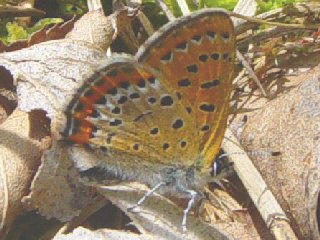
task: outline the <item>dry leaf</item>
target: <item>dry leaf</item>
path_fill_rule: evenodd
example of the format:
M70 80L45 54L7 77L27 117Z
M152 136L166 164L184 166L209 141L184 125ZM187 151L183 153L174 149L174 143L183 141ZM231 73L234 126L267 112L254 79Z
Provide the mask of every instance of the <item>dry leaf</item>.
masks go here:
M80 227L75 229L72 233L66 234L59 234L54 237L53 240L74 240L83 239L102 240L106 240L104 239L113 240L148 240L155 239L150 236L145 235L141 235L119 231L107 229L101 229L93 231L82 227Z
M9 117L0 127L0 143L1 141L0 150L1 154L0 155L0 189L0 211L1 215L0 224L0 238L4 237L8 231L12 223L17 216L22 213L22 208L21 201L22 197L28 193L31 180L38 166L41 155L44 149L48 148L50 144L50 139L45 129L38 129L38 134L32 135L35 131L33 126L40 121L46 121L43 113L36 111L28 114L23 112L16 112Z
M74 28L66 37L72 39L82 41L86 41L100 47L106 51L109 47L112 42L117 36L125 27L126 25L130 24L131 20L135 17L139 10L126 7L120 10L119 10L108 16L105 16L102 9L89 12L83 16L75 23Z
M76 216L78 216L81 210L87 206L95 193L89 188L80 183L78 174L71 161L68 157L68 146L62 143L57 143L41 157L41 165L36 175L33 180L31 187L31 193L23 199L24 206L30 210L37 209L40 214L47 217L48 219L53 218L59 219L61 222L69 221Z
M302 83L288 93L268 103L262 110L258 111L249 119L242 136L242 141L245 145L247 150L252 151L281 151L280 157L264 157L260 155L253 156L253 161L283 208L288 211L288 215L292 221L298 223L293 227L304 239L314 237L319 238L318 228L315 229L314 219L316 215L316 206L318 202L318 198L313 194L319 191L320 181L319 174L315 174L319 169L319 164L315 161L319 157L320 147L320 130L319 126L320 118L320 95L319 86L320 67L318 66L314 71L309 73L309 78L304 73L301 77ZM305 159L309 159L309 163L306 163Z
M40 30L39 31L32 34L28 40L20 40L13 43L9 45L4 44L1 40L0 42L0 52L9 52L19 50L23 48L29 47L35 44L46 41L60 39L64 38L65 36L72 28L76 19L77 18L73 18L68 21L64 23L60 23L56 24L51 27L45 27Z
M4 67L12 73L14 83L17 87L18 99L18 109L27 112L37 109L42 109L51 120L51 127L38 120L36 127L40 130L47 126L45 132L52 135L55 139L59 138L61 132L64 128L65 121L63 113L67 105L87 75L91 75L94 71L106 58L104 51L99 47L94 47L88 42L69 39L50 41L35 45L18 51L1 53L0 66ZM63 150L55 148L43 156L43 162L32 184L32 191L29 196L24 199L24 203L30 208L36 208L41 213L49 218L54 217L66 221L79 213L80 209L88 203L92 192L78 182L70 162L65 158ZM49 147L48 143L44 148L34 150L29 146L25 144L20 144L19 153L16 147L17 141L11 140L10 136L2 135L5 139L1 142L8 143L2 147L10 149L10 152L3 151L2 169L7 171L3 172L2 179L7 180L2 182L4 189L18 182L22 190L11 187L9 192L4 190L0 197L2 217L1 224L2 234L6 233L15 217L21 212L21 198L27 194L28 187L36 171L43 150ZM15 132L22 125L24 130L19 129L18 135L23 133L27 144L33 138L39 138L40 132L26 127L32 124L36 125L28 118L19 118L19 122L15 124L13 131L8 128L12 121L9 117L2 126L11 134ZM17 170L19 162L37 162L30 167L25 167L26 178L23 173L9 175L12 179L6 178L6 173L11 173L6 166L12 166ZM16 116L19 112L14 112L12 116ZM12 155L17 154L16 160ZM23 154L19 155L20 150Z

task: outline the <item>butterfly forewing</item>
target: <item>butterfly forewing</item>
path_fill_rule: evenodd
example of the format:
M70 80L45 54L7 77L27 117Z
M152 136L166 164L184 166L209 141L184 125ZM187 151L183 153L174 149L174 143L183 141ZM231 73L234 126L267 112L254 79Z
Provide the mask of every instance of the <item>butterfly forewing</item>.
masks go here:
M161 71L164 77L169 81L174 90L188 100L191 105L191 111L195 112L196 118L197 130L201 136L199 152L203 155L203 164L206 169L210 167L213 159L218 152L225 130L227 122L227 117L229 113L229 98L231 93L232 87L233 61L235 53L235 36L232 22L228 14L221 10L201 10L190 15L179 19L165 26L150 38L139 50L136 56L139 61L147 64Z
M196 129L195 115L186 108L187 104L176 94L158 72L142 65L128 57L117 57L107 62L96 74L90 78L80 90L77 97L73 100L69 107L68 126L67 131L68 139L77 144L85 144L94 149L98 149L117 160L121 154L121 159L139 159L144 161L172 165L193 165L199 151L199 143L193 139L201 139Z

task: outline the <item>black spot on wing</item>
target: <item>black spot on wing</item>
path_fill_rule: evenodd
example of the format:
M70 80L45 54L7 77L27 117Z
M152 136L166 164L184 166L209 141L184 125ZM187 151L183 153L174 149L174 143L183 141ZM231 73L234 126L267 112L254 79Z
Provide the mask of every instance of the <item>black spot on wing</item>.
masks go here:
M219 85L220 83L220 81L216 79L208 82L202 83L200 87L203 89L210 89Z
M199 57L199 61L203 62L207 62L209 58L210 57L206 54L201 54L203 55L199 55L198 59Z
M172 125L172 128L176 130L180 128L182 128L184 123L182 119L176 119Z
M193 73L197 73L198 71L198 66L195 64L190 64L192 65L188 65L186 68L188 72Z
M130 99L139 99L140 97L139 93L132 93L129 95Z
M160 106L167 107L172 106L173 104L173 99L170 95L166 95L162 97L160 101Z
M118 73L117 69L112 69L105 74L109 77L114 77L118 75Z
M219 60L220 56L220 54L218 53L213 53L211 56L212 59L215 60Z
M108 90L107 93L108 94L113 95L114 96L118 93L117 88L112 88Z
M185 51L187 48L187 42L183 42L181 43L177 45L176 45L175 49L176 47L176 50L181 51Z
M119 104L125 104L123 103L127 102L128 99L126 95L125 97L124 95L120 97L117 102Z
M109 122L110 127L111 126L118 126L122 124L122 120L120 119L115 119Z
M215 108L216 107L212 104L208 103L202 103L199 107L200 110L206 112L214 112Z
M191 85L191 80L187 78L185 78L178 81L178 86L181 87L187 87Z

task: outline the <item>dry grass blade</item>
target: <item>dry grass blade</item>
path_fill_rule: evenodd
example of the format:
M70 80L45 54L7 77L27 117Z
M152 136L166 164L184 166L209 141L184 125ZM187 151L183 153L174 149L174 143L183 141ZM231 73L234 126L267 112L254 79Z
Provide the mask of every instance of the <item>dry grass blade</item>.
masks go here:
M183 15L187 15L190 14L190 10L185 0L177 0L178 6L179 4L180 10L181 10Z
M167 5L165 4L163 0L156 0L156 2L162 10L167 17L169 21L173 21L175 18L175 17L171 12Z
M257 85L259 88L262 94L266 97L268 96L264 88L258 78L249 64L241 53L237 50L236 55L238 59L247 71L249 75Z
M33 8L28 8L16 6L0 6L0 18L5 18L18 17L22 17L31 16L36 17L41 16L45 14L45 12L41 10Z
M249 21L254 22L261 24L265 24L273 26L283 27L290 28L299 28L306 29L317 30L320 26L320 25L315 25L309 24L311 25L295 24L289 24L277 22L272 22L263 20L258 18L245 16L237 13L231 12L230 11L230 16L231 16L244 19Z

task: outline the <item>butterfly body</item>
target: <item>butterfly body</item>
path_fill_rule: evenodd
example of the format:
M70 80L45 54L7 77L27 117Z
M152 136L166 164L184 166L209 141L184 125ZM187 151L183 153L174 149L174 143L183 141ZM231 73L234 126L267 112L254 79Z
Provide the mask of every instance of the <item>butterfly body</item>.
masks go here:
M88 78L70 104L67 110L68 121L65 133L69 141L77 145L86 146L95 154L96 161L92 166L80 167L83 175L107 180L138 181L146 184L158 192L191 199L188 211L196 200L202 197L203 188L210 176L212 162L219 150L226 126L229 109L229 99L232 88L233 59L235 48L235 37L231 19L224 11L208 9L196 12L163 27L142 46L135 57L120 55L107 60L96 73Z

